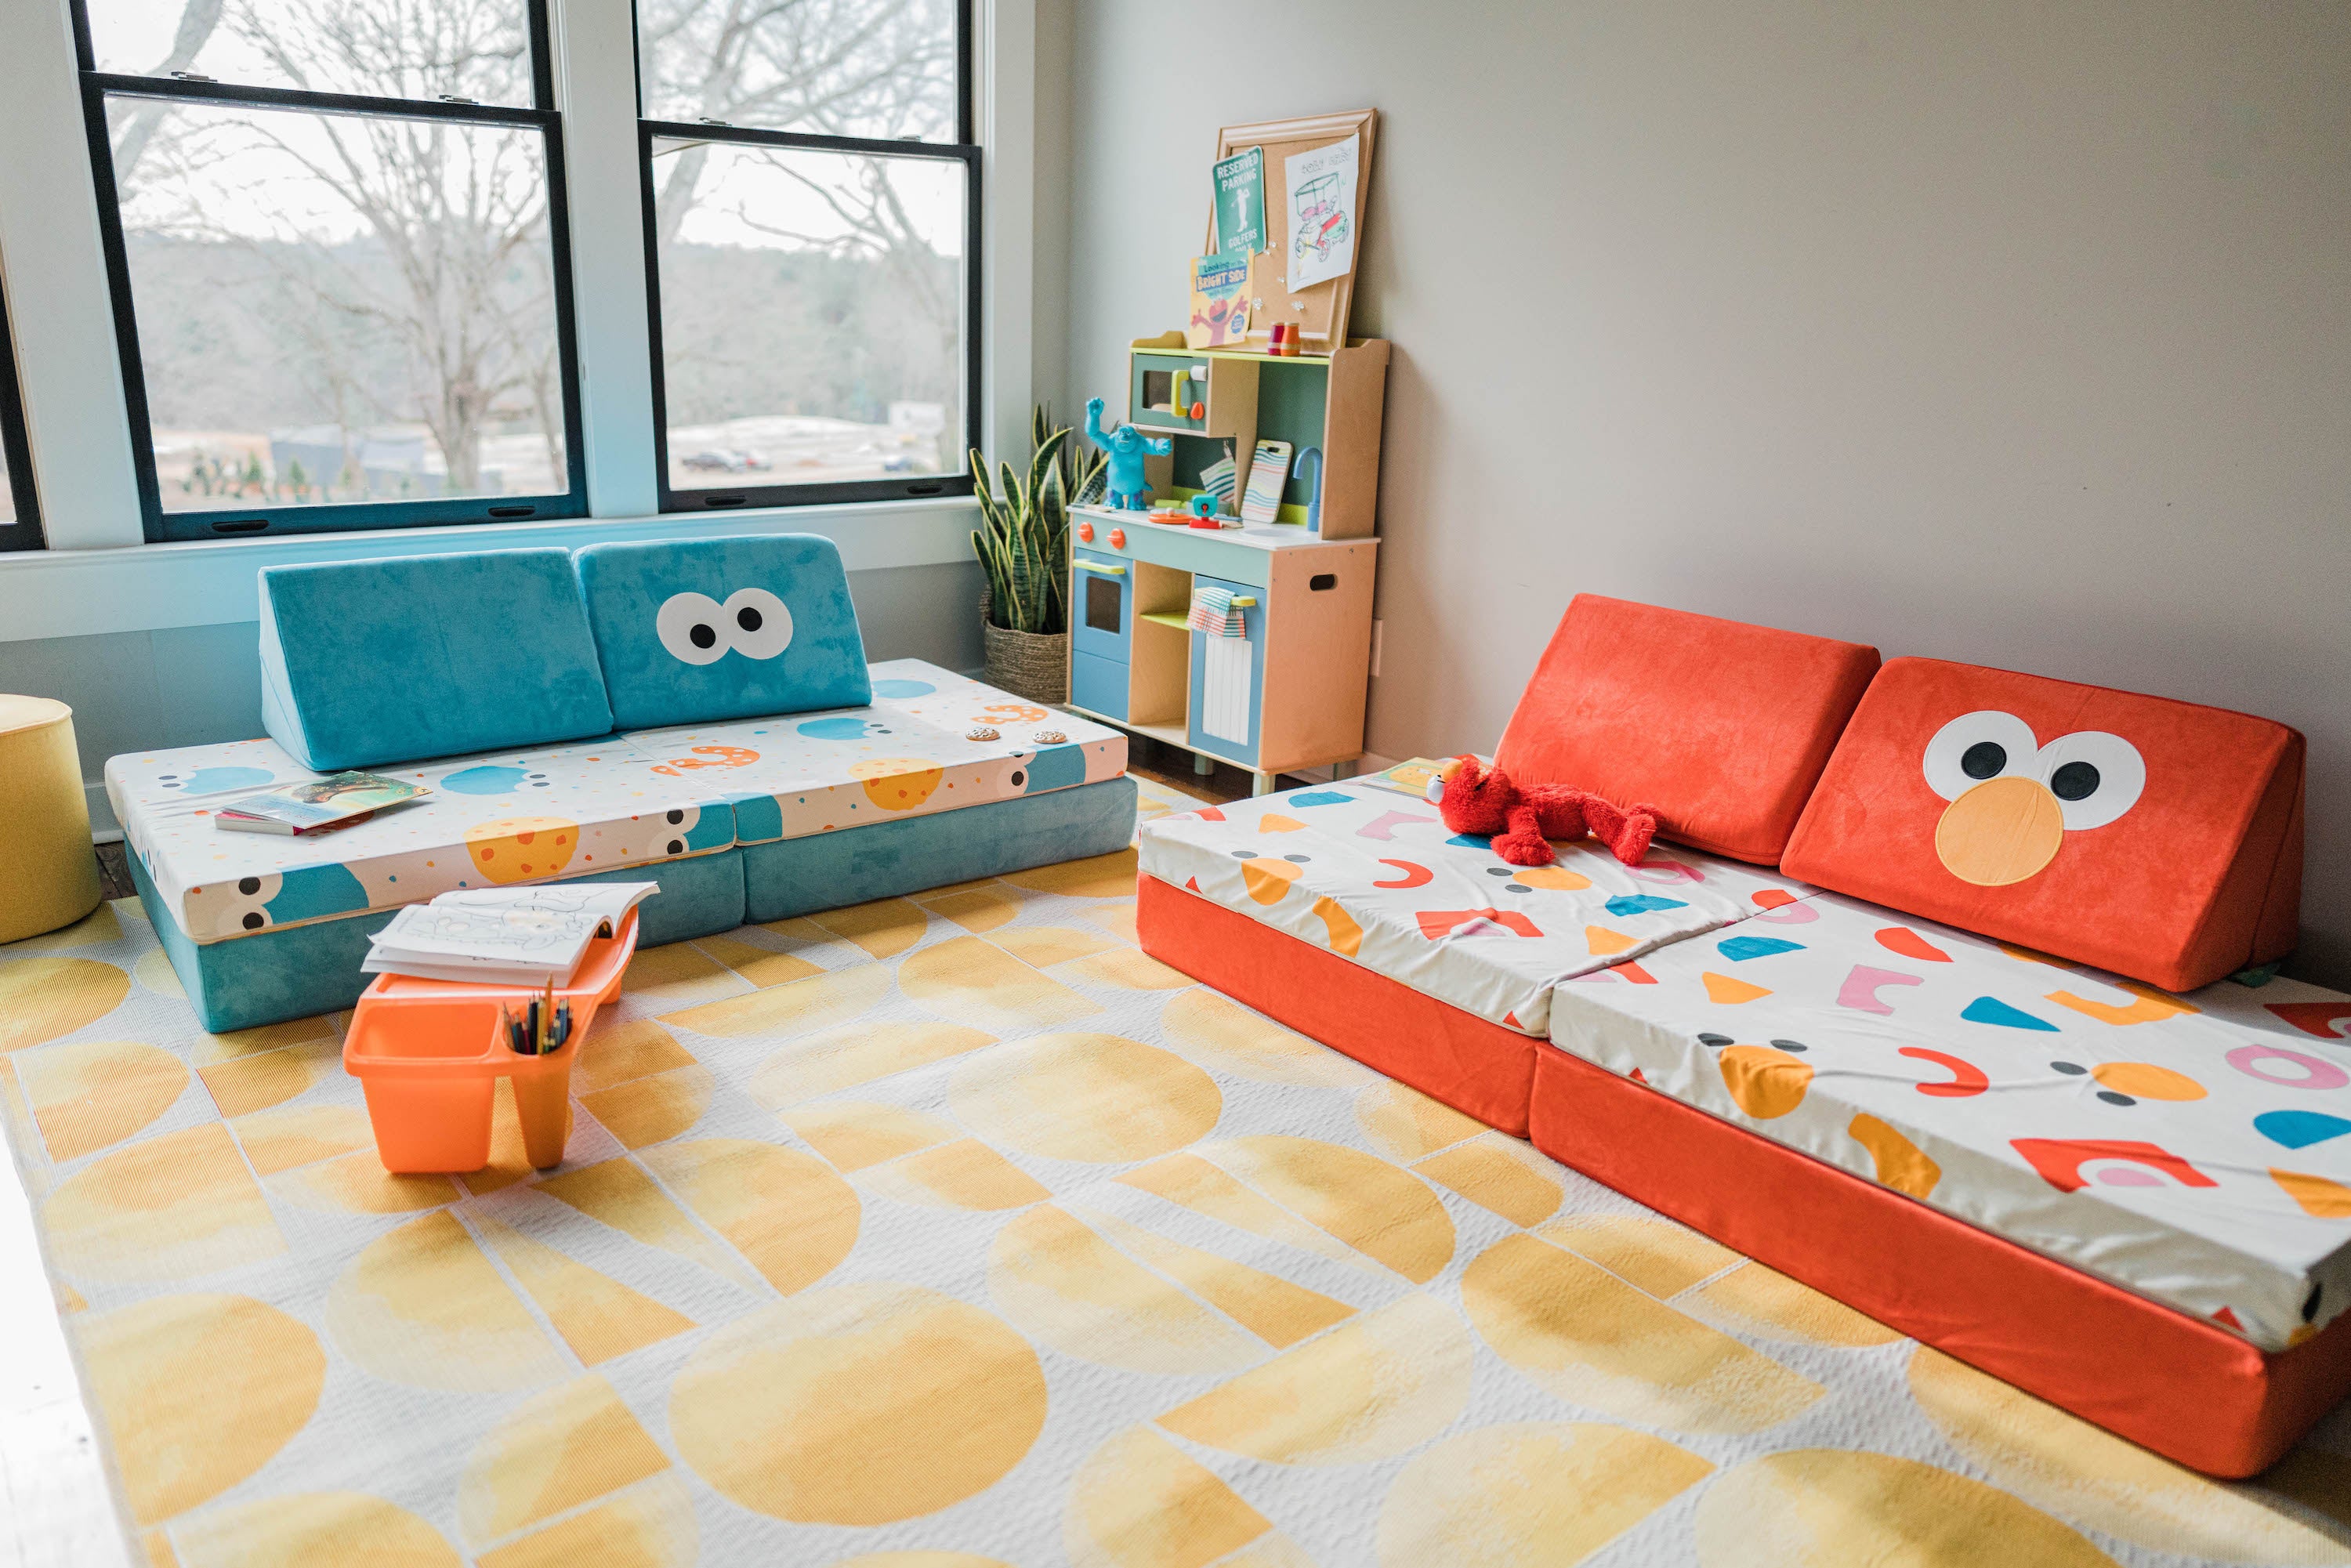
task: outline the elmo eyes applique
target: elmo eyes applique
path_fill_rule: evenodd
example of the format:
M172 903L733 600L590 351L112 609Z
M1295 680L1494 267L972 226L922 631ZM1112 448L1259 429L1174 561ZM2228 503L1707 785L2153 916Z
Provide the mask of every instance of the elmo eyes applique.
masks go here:
M782 653L793 639L793 622L789 612L777 595L761 588L744 588L729 595L723 604L700 592L680 592L664 601L656 613L656 632L663 647L680 661L695 665L708 665L733 651L753 660L770 660Z
M2104 827L2128 812L2145 789L2147 767L2137 748L2121 737L2103 731L2076 731L2042 746L2026 722L2007 712L1982 709L1949 721L1928 743L1921 763L1927 784L1949 803L1936 829L1937 855L1954 876L1979 886L2000 886L2023 881L2043 869L2062 847L2064 833Z

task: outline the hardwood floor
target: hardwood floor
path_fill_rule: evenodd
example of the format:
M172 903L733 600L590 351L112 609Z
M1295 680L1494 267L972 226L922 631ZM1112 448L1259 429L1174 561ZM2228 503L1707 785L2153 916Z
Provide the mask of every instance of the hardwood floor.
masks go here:
M135 896L137 891L130 872L126 843L118 841L94 845L104 897L110 900Z
M1249 798L1254 776L1243 769L1218 761L1212 775L1197 775L1194 770L1194 754L1149 737L1130 735L1127 769L1133 774L1210 802L1219 803ZM1305 783L1306 779L1286 775L1277 779L1278 787L1287 789Z

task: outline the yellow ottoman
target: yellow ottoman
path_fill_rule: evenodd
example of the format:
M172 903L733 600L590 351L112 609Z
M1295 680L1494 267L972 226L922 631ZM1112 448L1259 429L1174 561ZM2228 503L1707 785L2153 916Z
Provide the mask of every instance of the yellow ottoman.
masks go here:
M101 894L69 706L50 699L0 694L0 943L12 942L72 924L96 908Z

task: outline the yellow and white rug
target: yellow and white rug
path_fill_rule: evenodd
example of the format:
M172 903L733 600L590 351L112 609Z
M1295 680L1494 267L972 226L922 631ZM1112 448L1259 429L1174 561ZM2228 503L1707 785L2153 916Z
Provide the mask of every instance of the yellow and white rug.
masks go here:
M553 1174L526 1170L508 1113L492 1168L464 1178L385 1176L330 1017L223 1037L200 1030L135 904L114 904L71 931L0 950L0 1105L128 1506L157 1564L860 1564L866 1568L1227 1568L1696 1563L1703 1565L2351 1563L2351 1425L2339 1416L2260 1486L2220 1487L2131 1448L1895 1334L1158 966L1134 946L1131 853L646 951L583 1055L569 1161Z

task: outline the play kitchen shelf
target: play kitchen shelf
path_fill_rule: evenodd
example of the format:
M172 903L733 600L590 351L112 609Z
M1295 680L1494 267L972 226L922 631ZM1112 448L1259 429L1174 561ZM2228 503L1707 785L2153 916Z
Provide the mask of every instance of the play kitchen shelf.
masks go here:
M562 1046L543 1055L523 1056L509 1049L501 1025L502 1009L518 1014L545 989L438 981L381 974L357 1003L343 1047L345 1070L361 1081L381 1164L394 1175L479 1171L489 1160L496 1080L509 1078L528 1159L541 1170L560 1164L570 1124L569 1079L599 1009L616 998L638 936L638 915L632 908L612 936L592 941L569 983L554 988L554 1000L571 1009L571 1031Z
M1155 498L1186 498L1200 490L1202 470L1229 452L1239 471L1236 495L1245 489L1254 445L1261 438L1289 443L1294 455L1281 497L1279 523L1307 526L1324 538L1368 538L1374 533L1384 386L1391 349L1384 340L1358 340L1332 354L1283 357L1226 350L1186 350L1181 330L1131 344L1128 423L1151 434L1174 437L1172 453L1145 459L1144 475Z

